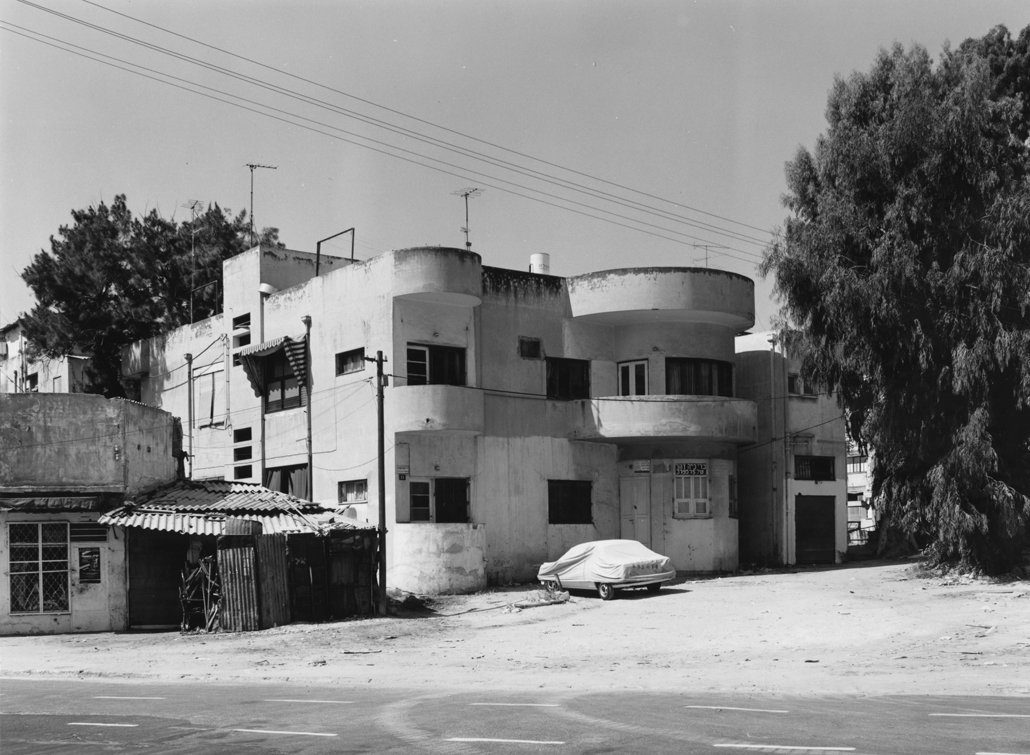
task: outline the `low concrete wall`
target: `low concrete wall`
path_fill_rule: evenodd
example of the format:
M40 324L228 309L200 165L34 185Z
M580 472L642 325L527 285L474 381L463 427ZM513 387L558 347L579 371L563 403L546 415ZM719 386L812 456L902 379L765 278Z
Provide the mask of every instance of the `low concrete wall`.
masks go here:
M387 585L418 594L446 594L476 592L487 587L485 560L486 530L483 524L466 524L400 523L392 528L392 550L388 551L389 567Z

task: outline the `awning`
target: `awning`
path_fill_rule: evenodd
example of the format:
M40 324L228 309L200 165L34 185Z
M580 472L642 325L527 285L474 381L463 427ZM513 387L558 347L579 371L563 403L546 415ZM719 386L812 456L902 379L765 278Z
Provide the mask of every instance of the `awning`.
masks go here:
M97 523L109 525L181 533L195 535L210 535L219 536L224 534L227 514L206 514L175 511L143 511L129 507L122 507L101 516ZM289 513L279 513L272 515L248 514L233 514L232 518L260 522L263 534L281 534L320 533L320 529L311 519Z
M38 512L42 513L55 512L69 512L100 511L100 497L94 496L59 496L57 497L36 497L0 498L0 510L11 510L23 512Z
M264 391L264 380L261 360L281 350L285 350L288 361L300 385L306 385L306 365L307 361L306 334L296 336L284 336L261 343L245 347L235 352L254 391L256 396L261 397Z

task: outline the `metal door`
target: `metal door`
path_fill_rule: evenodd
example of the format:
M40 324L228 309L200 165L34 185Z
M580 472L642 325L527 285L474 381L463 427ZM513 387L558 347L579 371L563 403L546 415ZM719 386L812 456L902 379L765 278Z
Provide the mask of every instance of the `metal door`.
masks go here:
M650 546L650 505L649 478L645 476L620 478L620 500L622 517L621 538L626 539L632 539L637 540L646 546Z
M831 496L811 496L797 495L795 501L795 526L796 560L797 564L816 563L834 563L836 554L835 541L835 498Z

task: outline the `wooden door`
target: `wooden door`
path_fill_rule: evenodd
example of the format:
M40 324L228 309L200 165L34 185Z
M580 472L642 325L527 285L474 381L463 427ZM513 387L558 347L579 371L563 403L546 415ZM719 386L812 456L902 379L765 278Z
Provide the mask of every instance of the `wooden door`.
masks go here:
M624 477L620 479L621 535L622 539L632 539L637 540L646 546L650 546L650 487L648 477L643 476L637 477Z

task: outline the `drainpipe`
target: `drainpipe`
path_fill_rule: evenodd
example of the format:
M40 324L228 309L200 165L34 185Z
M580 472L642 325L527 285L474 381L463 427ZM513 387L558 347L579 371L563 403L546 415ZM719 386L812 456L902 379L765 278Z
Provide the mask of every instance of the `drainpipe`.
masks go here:
M769 367L770 389L769 401L771 444L770 458L771 474L771 511L773 515L773 534L776 541L783 541L778 536L778 531L781 520L777 513L779 496L778 491L778 480L776 444L776 406L777 408L775 381L775 349L776 339L773 335L769 341L771 345Z
M310 502L314 500L313 491L313 456L312 433L312 394L311 387L312 383L311 346L311 329L312 319L308 314L301 318L306 329L305 344L305 375L307 407L306 415L307 425L307 454L308 476L308 493Z
M185 357L187 362L188 370L187 389L188 387L188 446L189 472L186 478L192 480L193 464L193 439L194 415L193 398L193 376L192 367L193 355L186 352Z

